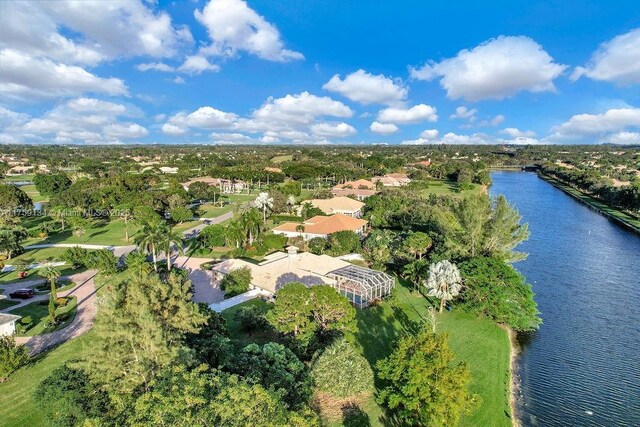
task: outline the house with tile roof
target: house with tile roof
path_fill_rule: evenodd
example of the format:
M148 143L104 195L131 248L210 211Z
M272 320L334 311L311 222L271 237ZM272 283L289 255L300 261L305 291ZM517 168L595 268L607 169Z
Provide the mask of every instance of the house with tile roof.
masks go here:
M330 216L316 216L307 220L302 223L290 222L284 223L276 227L272 230L274 234L280 234L289 237L301 237L306 240L318 237L326 238L331 234L341 231L349 230L361 235L365 234L368 221L338 213Z
M312 199L301 203L311 203L311 205L319 209L328 215L341 214L352 217L359 218L362 216L362 210L365 204L359 201L348 197L341 196L328 199Z

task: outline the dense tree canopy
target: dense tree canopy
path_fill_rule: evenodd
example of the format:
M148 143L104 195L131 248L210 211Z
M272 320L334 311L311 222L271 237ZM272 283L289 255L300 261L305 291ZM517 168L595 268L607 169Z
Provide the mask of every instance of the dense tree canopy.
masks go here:
M541 322L531 287L525 282L525 278L510 265L505 263L498 259L482 257L463 262L459 266L465 285L462 295L464 306L470 310L490 318L497 322L506 324L515 330L524 331L537 329Z
M377 363L378 377L386 383L378 397L380 402L384 404L407 425L422 426L451 426L457 424L462 414L471 408L473 398L468 390L470 379L470 372L465 363L454 363L454 356L449 348L447 335L436 335L429 328L425 328L416 335L401 338L392 354Z

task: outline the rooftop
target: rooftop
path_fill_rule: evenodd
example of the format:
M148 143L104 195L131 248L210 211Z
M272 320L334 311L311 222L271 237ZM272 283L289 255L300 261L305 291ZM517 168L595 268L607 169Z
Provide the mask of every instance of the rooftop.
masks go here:
M307 201L315 207L321 209L324 213L331 214L336 212L345 211L349 211L354 212L362 209L365 204L361 202L348 197L340 196L329 199L314 199Z
M20 319L22 317L20 316L4 313L0 313L0 325L3 325L9 323L14 322Z
M365 226L368 222L368 221L341 214L336 214L329 216L316 216L307 220L302 224L291 222L282 224L274 228L273 231L292 232L298 232L298 226L303 225L304 227L303 233L312 234L326 235L341 231L347 230L356 231Z

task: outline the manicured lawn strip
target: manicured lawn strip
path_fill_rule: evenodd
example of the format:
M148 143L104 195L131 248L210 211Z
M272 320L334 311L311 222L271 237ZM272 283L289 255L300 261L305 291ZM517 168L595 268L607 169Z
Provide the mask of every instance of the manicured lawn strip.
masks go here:
M39 263L55 261L62 261L62 255L67 248L44 248L40 249L33 249L25 251L24 253L4 262L8 265L15 265L16 262L21 261L28 264L35 263ZM9 272L0 273L0 284L19 281L17 270ZM61 266L57 267L63 277L82 271L82 269L73 269L68 266ZM27 271L28 275L22 281L43 279L38 274L39 269L28 269Z
M606 215L610 216L624 223L628 226L635 229L637 233L640 233L640 218L634 216L619 210L595 198L590 195L572 187L548 175L540 174L541 178L577 199L601 212Z
M431 180L427 182L428 187L419 189L420 194L426 197L431 194L442 195L450 195L460 197L476 194L480 194L483 190L483 187L477 184L471 184L473 188L467 190L459 191L459 187L456 182L445 180Z
M214 218L224 214L232 211L236 206L231 203L221 207L210 204L201 205L198 209L201 218Z
M40 194L36 188L35 185L24 185L26 186L21 186L20 189L24 191L31 198L34 203L38 202L42 202L49 201L47 197Z
M30 426L40 426L46 424L33 398L33 394L42 380L49 376L53 370L61 366L68 361L76 359L88 350L94 338L93 334L90 332L78 338L69 341L52 350L47 352L13 374L7 382L0 384L0 424L7 427Z
M117 220L107 221L101 220L97 222L97 226L87 229L84 236L75 236L66 224L66 231L51 233L46 239L33 238L26 241L23 245L29 245L47 243L93 244L95 245L120 246L133 244L133 237L139 227L132 222L129 223L129 229L130 243L125 240L125 231L124 222Z
M7 299L3 299L1 300L0 301L0 310L6 309L16 305L20 303L19 301L11 300Z
M57 308L55 312L61 319L57 323L55 328L45 329L45 325L49 317L48 308L46 302L42 305L40 301L31 303L25 306L15 309L10 313L24 317L30 316L33 323L32 327L22 334L17 333L18 336L34 336L43 333L47 333L62 329L67 326L72 321L76 314L76 309L77 301L75 297L71 297L71 299L66 306Z
M177 224L173 226L173 230L181 232L183 232L189 229L199 225L203 223L200 221L189 221L181 224Z

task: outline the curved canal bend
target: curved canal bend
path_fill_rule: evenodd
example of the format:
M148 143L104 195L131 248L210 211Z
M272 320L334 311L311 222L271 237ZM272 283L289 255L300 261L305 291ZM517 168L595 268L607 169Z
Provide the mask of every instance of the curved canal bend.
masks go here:
M640 237L628 232L531 173L498 171L492 174L491 196L503 194L529 224L532 237L517 249L529 253L528 259L514 264L532 285L544 323L536 333L519 338L522 347L515 374L521 385L516 407L523 426L640 426Z

